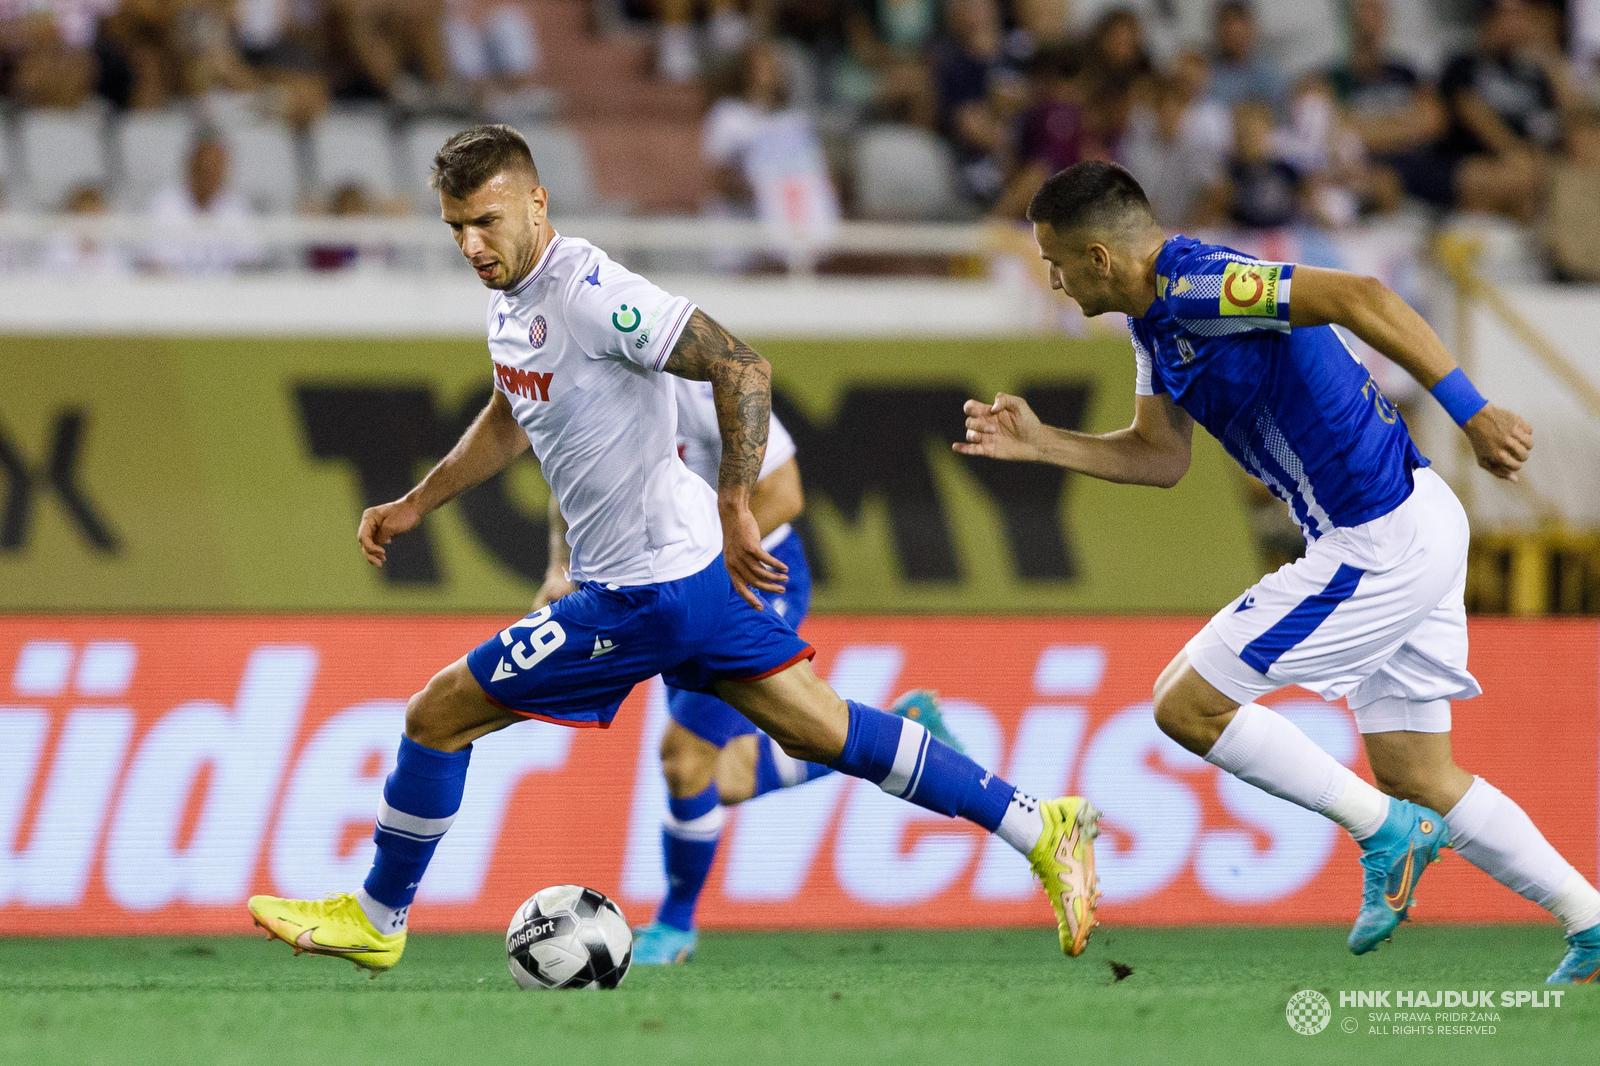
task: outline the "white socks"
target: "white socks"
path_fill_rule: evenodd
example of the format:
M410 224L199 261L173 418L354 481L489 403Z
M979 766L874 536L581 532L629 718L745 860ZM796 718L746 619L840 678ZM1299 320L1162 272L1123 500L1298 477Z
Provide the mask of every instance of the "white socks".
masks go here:
M1381 828L1390 811L1390 798L1343 765L1343 789L1341 795L1321 813L1346 829L1355 841L1365 841Z
M1562 923L1568 936L1600 926L1600 892L1583 877L1576 869L1568 866L1571 871L1566 879L1551 897L1540 904Z
M396 934L405 930L410 906L391 908L371 897L363 887L357 890L355 897L363 912L378 932L387 936Z
M1347 829L1358 842L1380 829L1389 811L1389 798L1321 750L1287 719L1258 704L1243 704L1205 759L1209 762L1274 795L1324 815ZM1563 923L1569 935L1600 924L1600 894L1548 842L1518 805L1481 778L1477 778L1460 800L1443 818L1450 831L1450 843L1458 854L1516 892L1546 908Z
M1364 840L1380 828L1388 814L1389 798L1330 756L1287 719L1265 707L1254 703L1242 705L1206 757L1207 761L1269 793L1326 816L1348 830L1356 841Z
M1000 825L995 829L995 834L1027 858L1044 832L1043 821L1038 809L1039 802L1035 797L1022 793L1020 789L1015 792L1004 813Z
M1451 832L1451 846L1463 857L1511 889L1547 909L1563 923L1569 935L1600 925L1600 894L1548 842L1518 805L1482 778L1477 778L1444 819Z

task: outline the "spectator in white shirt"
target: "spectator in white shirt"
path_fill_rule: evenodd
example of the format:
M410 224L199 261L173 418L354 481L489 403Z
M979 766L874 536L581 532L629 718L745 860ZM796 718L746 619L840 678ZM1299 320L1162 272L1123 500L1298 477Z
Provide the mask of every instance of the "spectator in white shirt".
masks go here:
M146 254L150 265L161 272L188 274L229 274L261 261L263 253L253 231L250 208L244 198L228 188L229 156L225 144L214 134L202 133L191 151L186 185L170 187L155 197L148 213L162 231Z
M702 125L702 157L710 168L715 198L708 206L708 213L721 216L754 217L792 236L818 238L826 235L839 220L839 206L821 143L811 118L805 111L787 106L785 73L781 54L770 43L758 42L746 50L739 67L739 91L716 101Z

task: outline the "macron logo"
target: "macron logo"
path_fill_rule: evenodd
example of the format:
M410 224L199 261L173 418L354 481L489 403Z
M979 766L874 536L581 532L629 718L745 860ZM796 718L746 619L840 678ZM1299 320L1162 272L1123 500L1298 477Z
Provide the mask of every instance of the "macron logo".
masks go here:
M595 640L591 655L591 660L603 656L617 649L613 641L604 639L597 636Z
M514 368L495 361L494 370L496 381L505 393L519 395L531 400L542 401L549 401L549 389L553 376L553 371L544 373Z

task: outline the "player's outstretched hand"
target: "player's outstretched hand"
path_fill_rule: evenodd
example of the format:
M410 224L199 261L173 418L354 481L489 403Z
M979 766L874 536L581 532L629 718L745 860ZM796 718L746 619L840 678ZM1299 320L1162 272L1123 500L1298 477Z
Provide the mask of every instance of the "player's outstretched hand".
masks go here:
M552 602L572 593L576 590L576 586L566 575L564 571L552 568L547 575L532 604L532 610L537 611Z
M966 441L953 443L954 450L963 454L1010 460L1037 461L1040 457L1040 444L1043 434L1042 424L1026 402L1019 397L998 392L992 404L970 399L964 405L966 420Z
M762 549L759 526L747 506L735 510L728 508L722 509L725 563L735 588L743 598L758 610L764 610L763 604L751 588L773 593L783 593L787 580L787 566Z
M386 546L395 537L416 527L424 517L420 508L407 498L365 509L363 513L358 531L358 541L367 561L373 565L381 567L386 560Z
M1480 466L1495 476L1513 482L1518 480L1517 472L1527 460L1533 445L1532 427L1516 413L1490 403L1485 406L1463 426Z

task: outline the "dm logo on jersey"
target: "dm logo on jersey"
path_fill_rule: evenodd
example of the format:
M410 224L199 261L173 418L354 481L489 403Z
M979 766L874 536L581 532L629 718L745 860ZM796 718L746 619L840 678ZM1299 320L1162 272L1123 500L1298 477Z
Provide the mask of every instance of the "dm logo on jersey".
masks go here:
M541 315L536 315L532 321L529 333L529 340L532 347L539 350L544 344L547 337L547 324L545 318Z
M1253 263L1228 263L1223 276L1220 305L1220 314L1259 317L1277 317L1277 295L1282 266Z
M615 328L624 333L630 333L638 329L642 321L642 315L638 308L631 308L624 303L611 317Z

